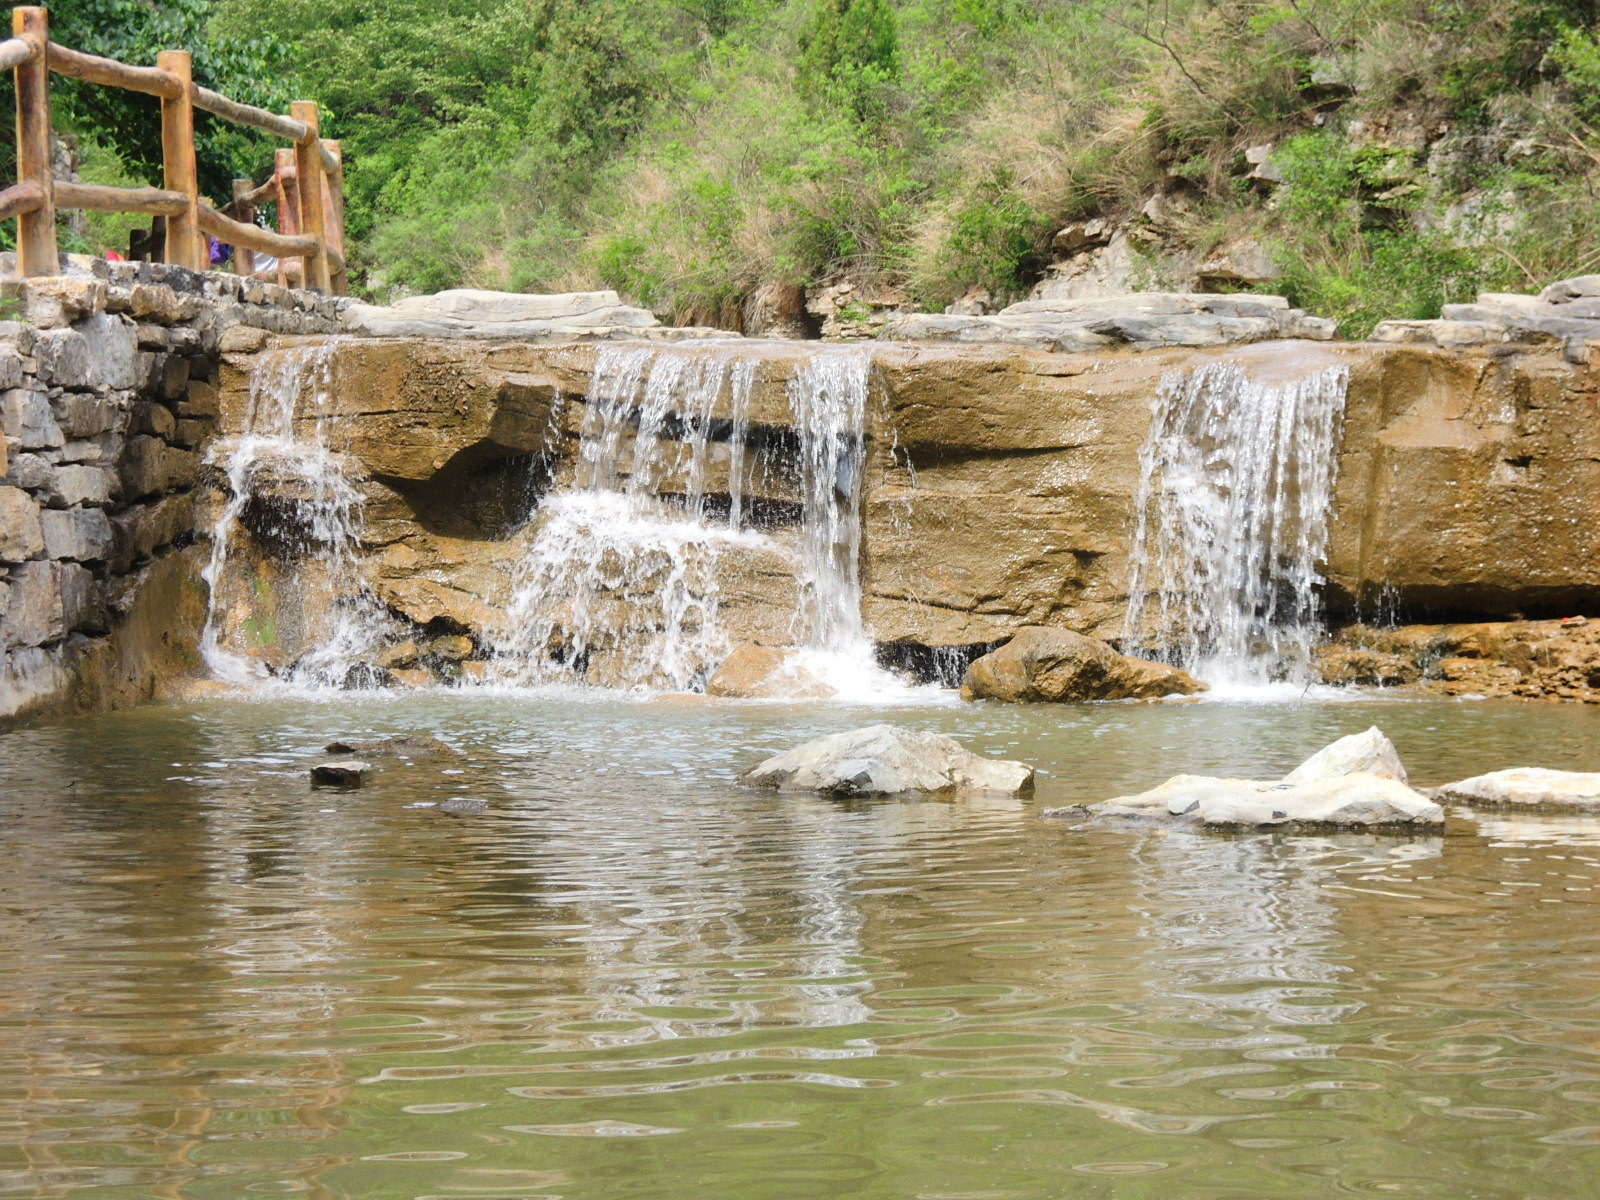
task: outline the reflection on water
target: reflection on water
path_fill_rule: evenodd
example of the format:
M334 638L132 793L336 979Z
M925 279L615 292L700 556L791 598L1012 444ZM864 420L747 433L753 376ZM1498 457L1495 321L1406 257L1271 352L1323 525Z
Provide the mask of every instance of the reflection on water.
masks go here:
M828 707L644 702L547 696L216 703L48 724L0 737L0 938L0 1195L134 1197L781 1197L1484 1196L1589 1197L1600 1151L1596 912L1600 849L1580 819L1471 817L1440 838L1236 836L1141 828L1078 828L1033 817L1035 807L1134 791L1181 769L1276 775L1336 736L1380 723L1424 785L1519 763L1593 769L1600 752L1600 714L1579 709L1443 703L904 708L894 718L1044 768L1037 801L841 802L744 792L731 779L763 754L876 716ZM389 768L358 794L307 791L304 764L327 739L403 731L434 732L468 751L462 764ZM489 800L488 814L453 817L436 806L458 794Z

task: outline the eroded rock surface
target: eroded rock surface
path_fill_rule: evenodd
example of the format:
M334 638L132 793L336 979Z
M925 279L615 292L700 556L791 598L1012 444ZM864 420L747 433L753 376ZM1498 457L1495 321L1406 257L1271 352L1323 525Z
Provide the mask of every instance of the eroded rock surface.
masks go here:
M1509 293L1480 293L1474 303L1444 305L1439 319L1417 321L1401 320L1381 322L1374 331L1372 340L1382 342L1419 343L1458 348L1508 344L1566 343L1581 353L1581 347L1600 339L1600 275L1592 274L1555 282L1536 295Z
M837 796L887 796L975 791L1031 795L1035 771L1025 763L983 758L946 736L887 725L877 725L821 738L767 760L740 777L744 783L785 792L817 792Z
M1030 627L1020 630L1009 642L973 662L968 668L961 688L963 699L992 699L1009 702L1150 699L1171 695L1194 695L1208 687L1179 668L1122 655L1103 641L1067 630Z

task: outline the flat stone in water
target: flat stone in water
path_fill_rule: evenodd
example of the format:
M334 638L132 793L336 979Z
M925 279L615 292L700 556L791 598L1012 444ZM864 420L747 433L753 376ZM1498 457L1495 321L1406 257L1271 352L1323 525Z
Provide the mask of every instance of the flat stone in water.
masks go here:
M1431 795L1440 800L1483 807L1536 808L1600 813L1600 773L1562 771L1540 768L1513 768L1485 774L1448 784L1432 790Z
M423 735L401 735L382 739L362 740L342 740L329 743L325 748L326 753L386 758L390 757L422 760L460 757L459 752L447 743L435 737Z
M842 796L879 796L970 791L1028 795L1033 791L1034 769L1021 762L988 759L972 753L950 737L882 724L821 738L769 759L742 776L741 782L782 791L810 791Z
M1181 774L1144 793L1114 798L1098 804L1045 810L1044 816L1079 818L1089 816L1172 819L1213 827L1254 827L1295 826L1373 828L1391 827L1438 828L1445 822L1442 807L1396 780L1360 772L1336 777L1298 782L1267 782Z

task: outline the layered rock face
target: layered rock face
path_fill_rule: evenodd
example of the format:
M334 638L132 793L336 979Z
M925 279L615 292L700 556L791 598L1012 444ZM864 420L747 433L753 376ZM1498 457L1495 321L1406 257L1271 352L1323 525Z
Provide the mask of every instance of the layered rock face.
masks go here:
M973 657L1028 625L1067 628L1116 639L1124 625L1140 461L1162 379L1217 361L1236 363L1253 378L1288 380L1338 364L1350 377L1330 527L1326 605L1332 614L1374 611L1380 601L1417 611L1482 614L1600 606L1594 495L1600 495L1596 378L1580 354L1557 346L1465 354L1416 345L1332 345L1288 340L1210 350L1159 350L1133 354L1058 354L995 346L881 344L874 348L861 550L862 615L878 643L956 648ZM520 521L574 474L597 352L593 345L402 339L342 339L328 354L333 447L357 463L366 500L364 543L370 581L385 605L431 632L482 634L501 619L518 561ZM737 548L718 563L720 615L731 638L778 646L792 640L796 599L795 530L800 502L792 475L795 419L786 387L813 349L793 343L746 343L740 353L757 359L747 418L768 449L746 462L744 488L770 538L763 549ZM243 412L254 355L224 356L223 411ZM724 462L702 486L725 498L729 488ZM720 353L690 342L682 353ZM663 493L688 490L665 478Z

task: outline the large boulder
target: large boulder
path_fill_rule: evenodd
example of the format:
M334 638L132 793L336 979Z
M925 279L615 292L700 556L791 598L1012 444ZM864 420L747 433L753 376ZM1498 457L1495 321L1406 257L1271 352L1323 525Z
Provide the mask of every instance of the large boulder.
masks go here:
M1315 754L1283 778L1284 782L1295 784L1336 778L1359 773L1407 783L1408 776L1393 743L1374 725L1361 733L1347 736L1336 741Z
M817 792L837 796L881 796L971 791L1031 795L1035 770L1022 762L987 759L970 752L950 737L882 724L823 737L767 760L741 777L743 783L785 792Z
M794 648L767 646L752 642L736 645L706 682L705 694L712 697L746 699L821 699L835 696L836 690L808 669Z
M962 686L963 699L995 699L1009 702L1149 699L1172 695L1194 695L1208 686L1178 668L1121 655L1102 640L1061 629L1030 627L1021 630L1002 646L974 661L968 668Z
M1074 818L1097 816L1175 820L1188 824L1225 828L1295 826L1373 828L1436 828L1444 824L1443 808L1397 780L1363 773L1355 773L1296 782L1276 782L1179 775L1148 791L1095 804L1045 810L1043 815Z
M1513 768L1490 773L1443 785L1431 792L1437 799L1464 804L1468 806L1600 812L1600 773L1573 772L1539 768Z

